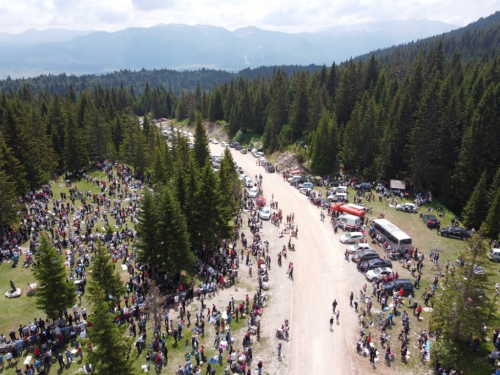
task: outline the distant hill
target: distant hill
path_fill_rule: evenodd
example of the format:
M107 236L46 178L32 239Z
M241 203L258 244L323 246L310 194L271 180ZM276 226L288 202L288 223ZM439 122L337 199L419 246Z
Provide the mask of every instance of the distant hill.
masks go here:
M111 33L100 31L75 31L52 29L42 31L30 30L20 35L0 34L0 77L29 77L49 73L58 74L64 72L68 74L105 73L118 70L163 69L190 70L202 68L211 69L221 69L234 72L247 68L278 65L330 65L334 61L339 62L371 50L409 42L453 30L457 26L426 20L410 20L406 21L394 21L338 27L314 33L300 33L292 34L263 30L252 26L238 29L232 32L220 27L204 25L191 26L185 25L160 25L149 28L130 28Z
M500 54L500 11L489 16L478 20L466 26L441 35L438 35L421 40L381 49L373 50L374 55L380 58L383 63L390 64L399 54L401 58L410 60L414 57L421 51L425 53L431 50L436 42L440 41L443 46L443 51L447 57L459 49L462 60L476 59L481 58L486 55L493 56ZM365 60L369 59L373 52L369 52L358 56L356 60L360 59Z

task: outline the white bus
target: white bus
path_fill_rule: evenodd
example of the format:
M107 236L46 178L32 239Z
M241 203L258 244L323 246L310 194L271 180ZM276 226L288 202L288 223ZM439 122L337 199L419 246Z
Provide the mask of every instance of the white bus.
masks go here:
M402 231L392 223L385 219L374 219L373 222L373 226L378 233L390 244L393 249L407 249L411 248L412 244L412 238Z

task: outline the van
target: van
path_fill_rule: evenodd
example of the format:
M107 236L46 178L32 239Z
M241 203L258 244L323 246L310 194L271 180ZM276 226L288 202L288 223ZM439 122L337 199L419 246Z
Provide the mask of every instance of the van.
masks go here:
M358 231L361 225L361 221L359 217L353 215L347 214L343 214L345 215L340 215L336 220L336 222L340 225L338 226L346 231Z
M500 248L494 248L489 251L488 256L489 259L495 262L500 262Z

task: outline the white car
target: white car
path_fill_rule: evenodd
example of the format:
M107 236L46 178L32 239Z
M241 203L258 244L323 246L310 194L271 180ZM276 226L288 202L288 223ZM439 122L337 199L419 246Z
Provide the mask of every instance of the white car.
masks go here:
M339 199L344 202L348 202L348 194L344 193L335 193L337 194L329 195L327 198L328 201L335 202L339 201Z
M260 218L263 220L269 220L271 216L271 208L268 206L264 206L260 213Z
M390 268L386 267L380 267L368 271L366 272L365 277L370 281L378 281L383 279L381 278L385 278L385 276L392 273L394 271Z
M244 182L245 186L248 188L254 187L253 186L253 181L250 177L246 176L248 177L245 177Z
M307 195L308 193L309 192L314 190L311 188L300 188L299 190L299 194L300 193Z
M247 176L246 174L242 173L241 175L240 173L238 177L240 181L243 181Z
M348 251L351 253L353 253L366 250L372 250L369 244L367 243L356 243L356 244L349 246Z
M290 177L286 180L290 183L294 183L293 182L300 179L301 177L297 175Z
M218 140L217 139L213 139L211 140L213 144L218 144Z
M416 204L410 203L401 203L396 206L396 210L400 211L407 212L417 213L418 209L418 207Z
M247 190L247 192L249 197L254 198L258 196L259 191L258 187L253 187Z
M221 145L223 147L228 147L228 144L226 142L222 142Z
M364 235L360 232L352 232L344 234L340 237L340 242L343 243L356 243L356 242L364 240Z

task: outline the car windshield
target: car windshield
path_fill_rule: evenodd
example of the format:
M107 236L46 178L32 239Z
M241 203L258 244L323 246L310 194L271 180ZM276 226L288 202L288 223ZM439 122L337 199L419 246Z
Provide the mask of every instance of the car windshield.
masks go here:
M382 273L381 272L380 269L375 269L374 268L373 273L378 274Z
M350 233L348 233L344 236L347 238L351 238L352 236L352 234Z

